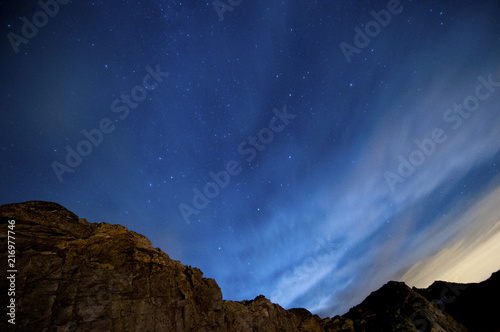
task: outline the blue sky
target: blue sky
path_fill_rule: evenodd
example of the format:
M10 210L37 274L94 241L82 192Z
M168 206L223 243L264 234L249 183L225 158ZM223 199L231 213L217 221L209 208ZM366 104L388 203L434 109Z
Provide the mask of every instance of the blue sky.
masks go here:
M304 307L325 317L343 313L391 278L424 288L435 279L466 282L483 280L500 268L498 261L500 130L499 4L495 1L428 1L274 2L262 4L243 1L220 17L211 2L192 4L165 1L125 2L119 6L98 1L61 4L30 39L14 48L8 36L23 36L21 16L31 21L42 8L38 5L1 5L3 26L0 103L3 112L0 204L42 199L57 202L90 221L117 223L145 235L172 258L196 267L218 282L225 299L244 300L262 294L286 308ZM372 36L364 46L346 58L340 43L356 46L356 27ZM181 203L194 209L193 199L198 189L203 194L208 182L209 203L200 200L197 210L186 219L178 208ZM66 161L69 150L79 151L81 160ZM210 175L226 171L218 186ZM93 133L94 144L83 132ZM375 16L385 20L376 27Z

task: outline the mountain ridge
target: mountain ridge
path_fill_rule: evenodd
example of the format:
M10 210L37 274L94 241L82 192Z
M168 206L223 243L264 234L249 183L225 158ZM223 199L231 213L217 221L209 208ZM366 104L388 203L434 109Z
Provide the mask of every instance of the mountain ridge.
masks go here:
M16 243L15 248L17 273L15 282L16 324L9 324L5 318L0 322L0 329L8 331L243 331L464 331L475 327L494 328L482 331L498 331L492 322L494 309L460 321L453 316L469 309L463 299L477 298L492 289L498 289L500 272L495 273L488 283L468 286L472 291L461 290L455 286L451 290L463 291L451 302L447 296L441 302L449 301L443 309L432 302L438 291L440 283L423 290L409 287L401 282L391 281L372 293L362 302L343 315L323 319L303 308L285 309L260 295L251 300L239 301L222 300L222 291L214 279L203 277L203 272L197 268L183 265L152 245L149 239L122 226L105 223L91 223L56 203L37 201L0 205L0 221L4 230L9 220L15 220ZM7 260L6 232L2 232L2 262ZM0 287L9 288L9 280L1 278ZM481 324L474 324L474 317L481 317ZM2 305L7 305L6 298L2 298Z

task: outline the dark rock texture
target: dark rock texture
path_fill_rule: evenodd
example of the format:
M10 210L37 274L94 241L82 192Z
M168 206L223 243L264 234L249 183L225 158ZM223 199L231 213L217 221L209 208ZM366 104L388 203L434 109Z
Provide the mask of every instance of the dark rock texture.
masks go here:
M423 331L431 331L464 332L468 330L450 316L434 306L422 296L401 282L390 281L378 290L372 293L360 304L352 308L349 312L342 316L337 316L332 319L326 319L329 321L324 325L327 327L326 331Z
M457 286L462 293L452 303L445 297L446 307L434 305L430 302L443 294L438 282L426 290L411 289L401 282L389 282L343 316L323 319L302 308L286 310L262 296L249 301L223 301L221 291L215 280L204 277L199 269L183 265L158 249L152 247L151 242L145 237L118 225L89 223L56 203L33 201L24 203L4 205L0 207L1 243L0 261L7 262L7 228L9 219L15 219L16 269L16 325L9 324L5 315L0 322L0 331L200 331L250 331L311 331L468 331L451 316L460 316L460 321L472 331L498 331L498 322L491 324L499 310L480 301L495 293L494 303L498 303L499 272L486 283L474 284L463 290ZM2 291L9 288L9 279L2 277L0 283ZM8 298L2 294L1 305L6 309ZM479 316L484 322L478 323L474 318Z
M431 286L426 289L414 289L437 307L453 316L458 321L465 325L470 332L496 332L500 331L500 321L499 317L500 313L500 270L492 275L489 279L480 283L463 284L440 281L434 282Z
M7 219L15 219L17 276L16 281L16 292L17 308L15 330L20 331L304 331L321 331L320 318L307 312L310 318L304 320L292 311L287 311L263 297L258 297L252 301L237 302L223 301L221 291L215 280L205 278L199 269L183 265L158 249L153 248L150 241L145 237L118 225L89 223L57 204L44 202L26 202L28 203L4 205L0 208L1 226L6 227ZM6 325L6 319L1 320L0 330L5 331L14 327ZM0 283L1 289L7 289L7 279L2 278ZM1 260L5 261L6 250L3 244Z

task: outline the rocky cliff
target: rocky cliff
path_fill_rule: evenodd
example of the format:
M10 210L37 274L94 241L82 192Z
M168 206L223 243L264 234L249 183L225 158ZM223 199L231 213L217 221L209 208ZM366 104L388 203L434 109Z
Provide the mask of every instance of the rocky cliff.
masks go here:
M0 206L1 242L0 261L7 262L7 255L15 255L15 283L4 277L0 279L1 290L14 288L15 296L2 297L2 307L12 306L10 299L15 298L15 315L0 320L0 331L219 331L414 331L466 331L465 327L418 292L401 283L391 282L372 294L362 303L343 316L323 319L302 308L286 310L262 296L249 301L223 301L221 291L214 279L205 278L199 269L183 265L158 249L152 247L151 242L145 237L118 225L89 223L56 203L34 201L23 203ZM10 220L15 220L14 233L15 253L7 250L7 232Z
M150 241L145 237L118 225L90 223L55 203L38 202L5 205L0 208L3 241L0 261L5 262L7 253L5 239L8 220L15 219L16 274L15 287L16 310L15 325L8 324L5 318L1 320L0 330L33 331L253 331L321 331L320 318L309 313L297 315L292 311L288 311L262 297L258 297L252 301L237 302L223 301L221 291L215 280L205 278L199 269L183 265L158 249L153 248ZM1 289L7 289L9 281L3 277L0 283ZM2 295L2 308L8 305Z

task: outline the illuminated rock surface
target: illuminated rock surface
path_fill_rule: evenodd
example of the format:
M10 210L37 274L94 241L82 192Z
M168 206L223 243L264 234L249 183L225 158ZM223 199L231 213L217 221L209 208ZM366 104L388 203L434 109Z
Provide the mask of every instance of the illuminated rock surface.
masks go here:
M238 302L222 300L221 290L214 279L205 278L199 269L183 265L152 245L147 238L122 226L103 223L90 223L55 203L34 201L0 206L0 219L4 229L9 219L16 219L16 325L8 324L6 318L2 319L0 329L5 331L240 331L416 331L420 328L424 331L468 331L465 327L431 303L439 283L426 290L411 289L401 282L389 282L343 316L323 319L304 309L285 309L262 296L257 296L254 300ZM468 289L461 300L459 295L453 305L447 305L444 311L465 315L461 303L474 296ZM468 287L484 293L487 286L498 285L498 272L496 279L483 287L475 285ZM6 261L6 232L2 232L2 261ZM7 279L2 277L0 285L3 290L8 288ZM2 296L2 306L7 305L6 298ZM472 320L462 318L465 325Z

